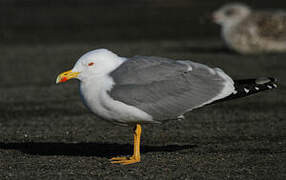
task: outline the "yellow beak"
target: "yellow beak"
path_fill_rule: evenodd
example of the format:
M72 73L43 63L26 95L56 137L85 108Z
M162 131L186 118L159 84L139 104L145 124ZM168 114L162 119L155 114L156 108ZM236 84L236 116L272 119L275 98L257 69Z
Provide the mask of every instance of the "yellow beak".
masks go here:
M72 79L78 77L79 73L80 72L72 72L72 70L71 70L64 72L58 75L56 80L56 84L60 83L65 82L70 79Z

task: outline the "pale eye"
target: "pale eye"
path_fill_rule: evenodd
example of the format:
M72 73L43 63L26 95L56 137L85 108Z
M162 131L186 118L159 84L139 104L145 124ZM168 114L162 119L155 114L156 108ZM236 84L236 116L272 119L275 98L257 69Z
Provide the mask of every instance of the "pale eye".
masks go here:
M88 66L93 66L94 64L95 63L92 62L88 63Z

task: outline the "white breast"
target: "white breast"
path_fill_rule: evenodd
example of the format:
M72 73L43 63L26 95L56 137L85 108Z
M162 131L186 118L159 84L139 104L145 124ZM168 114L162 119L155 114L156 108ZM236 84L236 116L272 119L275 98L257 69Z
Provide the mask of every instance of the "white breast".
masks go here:
M133 106L128 105L122 102L113 99L107 92L113 87L114 83L113 79L107 75L102 76L93 77L93 79L85 82L81 82L80 89L81 96L85 104L92 112L109 121L115 121L115 123L121 123L128 124L140 122L143 123L150 123L155 122L150 115L139 109Z

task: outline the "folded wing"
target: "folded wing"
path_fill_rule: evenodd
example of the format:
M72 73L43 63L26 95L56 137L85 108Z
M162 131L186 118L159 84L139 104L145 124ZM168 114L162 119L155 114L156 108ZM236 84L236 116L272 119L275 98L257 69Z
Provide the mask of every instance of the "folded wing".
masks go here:
M217 68L213 68L197 63L190 61L177 61L170 59L155 57L136 56L126 61L118 68L110 74L115 83L109 94L114 99L136 107L144 111L152 116L154 120L161 121L169 119L174 119L186 112L225 97L234 92L233 80L221 70Z

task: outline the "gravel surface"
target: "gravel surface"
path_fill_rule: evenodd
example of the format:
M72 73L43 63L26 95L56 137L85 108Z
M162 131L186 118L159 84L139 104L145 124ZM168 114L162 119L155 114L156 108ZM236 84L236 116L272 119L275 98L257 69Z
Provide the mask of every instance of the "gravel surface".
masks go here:
M286 113L285 109L286 101L286 60L286 54L273 54L253 56L241 56L225 49L220 42L213 40L203 40L201 41L187 41L125 42L90 44L67 44L13 45L0 47L1 60L0 65L0 179L140 179L286 179ZM216 104L187 113L185 121L171 121L161 125L149 125L143 126L142 140L142 162L126 166L111 164L108 159L114 156L127 155L132 154L132 133L131 128L117 127L93 117L81 103L78 92L78 82L74 80L60 85L55 84L57 74L72 67L78 57L87 51L101 47L105 47L123 56L142 55L153 55L181 59L190 59L213 66L219 66L234 78L250 78L264 76L273 76L278 78L280 82L280 88L238 100Z

